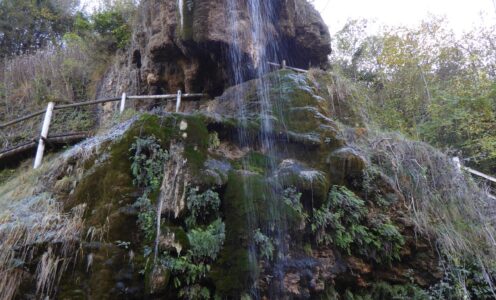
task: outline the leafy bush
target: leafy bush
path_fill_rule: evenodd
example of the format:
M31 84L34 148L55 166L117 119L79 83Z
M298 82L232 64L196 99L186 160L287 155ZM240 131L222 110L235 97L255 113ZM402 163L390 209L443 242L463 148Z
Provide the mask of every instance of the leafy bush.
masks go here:
M495 295L492 287L488 283L488 278L496 278L496 272L489 273L481 270L479 264L468 263L464 265L452 266L445 268L445 272L442 280L429 289L429 293L432 299L494 299ZM463 281L459 280L463 277Z
M157 214L150 201L148 197L148 193L146 191L134 204L139 210L138 219L138 223L140 230L144 233L146 241L150 241L155 238L156 222L156 216Z
M185 299L212 299L211 294L209 289L198 284L194 284L196 285L188 286L180 290L179 295L181 297Z
M0 26L1 30L0 39L0 58L33 52L48 45L58 42L63 34L70 30L73 16L71 11L75 6L74 1L65 1L45 0L31 1L33 0L4 0L0 2ZM67 4L73 7L66 7Z
M378 262L389 262L400 259L400 252L404 242L403 238L397 227L393 225L387 217L383 216L376 217L370 220L367 219L368 210L364 201L359 198L345 187L334 185L326 202L318 209L314 209L312 218L311 227L312 231L316 234L316 240L318 244L323 244L328 245L333 244L344 251L349 255L353 254L360 255Z
M283 200L285 204L286 204L295 210L298 214L307 216L306 215L303 206L300 200L302 195L303 194L299 193L295 187L289 187L283 191Z
M320 209L314 209L313 213L312 230L316 235L317 243L327 245L334 242L341 248L350 253L350 246L353 241L353 237L367 231L359 224L366 212L364 201L358 198L355 194L344 187L340 187L334 186L331 191L327 200ZM334 233L334 238L326 232L331 229Z
M225 237L225 226L221 219L217 219L204 230L200 229L193 229L187 234L190 245L190 249L188 254L192 261L196 262L212 260L216 259L222 247Z
M155 191L159 188L162 180L164 164L168 159L169 157L167 150L162 149L160 145L161 141L153 135L145 138L137 137L129 150L132 154L130 158L132 162L131 167L131 171L134 178L133 182L137 186Z
M204 221L208 219L208 217L216 215L220 207L221 202L218 193L213 191L209 189L203 193L198 193L200 188L196 187L194 188L190 188L188 192L187 203L187 207L190 213L190 215L186 220L188 227L192 227L196 225L200 219Z
M261 256L263 259L270 260L273 258L274 246L269 237L268 237L261 232L260 229L256 229L254 233L254 241L258 248Z
M129 150L132 154L130 157L131 161L131 172L133 176L133 183L137 186L144 189L143 194L133 205L139 209L138 220L138 224L141 230L144 234L147 241L151 241L155 236L157 212L152 205L149 198L149 194L159 189L162 180L164 164L168 160L169 156L167 151L161 148L159 139L152 135L144 138L136 137L134 142L131 146Z
M109 10L96 13L92 16L93 26L96 32L100 34L103 39L107 41L109 49L111 49L115 47L119 49L123 49L129 44L131 37L131 28L129 24L125 19L121 12L117 10Z
M178 257L173 257L168 253L164 253L160 259L162 264L171 271L174 278L174 286L179 289L179 296L191 299L210 299L210 291L205 287L201 285L201 281L211 269L210 263L216 260L222 248L225 238L225 225L221 219L217 219L205 229L197 228L190 230L187 234L190 246L186 254Z

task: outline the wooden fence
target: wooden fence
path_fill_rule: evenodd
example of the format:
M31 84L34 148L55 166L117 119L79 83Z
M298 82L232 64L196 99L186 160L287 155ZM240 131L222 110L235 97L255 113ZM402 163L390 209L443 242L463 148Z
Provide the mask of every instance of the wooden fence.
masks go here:
M22 152L37 146L37 150L34 163L35 170L41 165L46 144L58 142L66 142L83 139L89 137L89 133L85 132L78 132L53 135L49 135L49 131L50 125L54 111L59 110L79 107L120 101L120 114L124 111L126 106L126 102L132 100L148 100L152 99L163 100L176 100L176 111L178 113L183 99L197 99L203 97L205 94L183 94L180 90L175 94L155 95L129 96L125 93L120 97L101 99L97 100L61 105L57 105L53 102L48 103L46 110L41 110L2 124L0 124L0 130L13 125L36 117L44 114L44 118L42 124L40 136L39 140L34 140L26 141L11 148L0 150L0 159L7 157L16 153Z
M129 96L125 93L120 97L102 99L63 105L56 105L52 102L49 103L46 110L41 110L0 125L0 130L7 127L38 116L45 114L39 140L28 141L12 148L0 151L0 159L4 158L14 153L21 152L37 145L37 150L34 165L34 169L38 168L41 164L44 153L45 145L54 142L66 142L74 140L80 140L89 137L89 134L85 132L68 133L49 136L49 128L54 110L59 110L105 103L110 102L120 101L120 113L124 112L127 100L147 100L152 99L165 100L176 99L176 112L179 112L182 99L201 98L205 94L183 94L180 90L175 94L155 95ZM459 169L467 172L489 183L487 186L495 188L496 184L496 178L491 176L461 165L459 158L456 157L452 159ZM292 70L298 72L307 73L308 70L301 69L287 66L285 60L280 64L268 62L268 65L279 68ZM495 192L490 191L488 195L491 199L496 200Z
M483 173L468 167L463 166L460 161L459 157L455 157L454 156L453 161L457 167L460 171L465 171L479 179L487 183L487 186L491 189L488 191L488 195L492 200L496 200L496 178L492 176Z
M295 72L306 73L309 71L307 70L301 69L287 66L286 62L284 59L281 64L270 62L268 62L268 65L271 66L283 69L287 69L295 71Z

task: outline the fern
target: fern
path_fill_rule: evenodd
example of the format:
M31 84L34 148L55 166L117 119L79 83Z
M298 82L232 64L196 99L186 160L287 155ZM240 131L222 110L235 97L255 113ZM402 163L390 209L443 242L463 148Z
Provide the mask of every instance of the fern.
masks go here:
M160 140L155 138L153 135L145 138L137 137L136 138L129 151L132 153L131 157L131 172L134 178L133 182L137 186L154 191L158 189L160 186L163 174L163 166L169 157L167 150L162 149L160 145Z
M389 263L394 260L399 260L401 248L404 244L404 238L398 230L387 217L380 215L370 220L367 219L368 210L364 201L346 188L334 186L329 194L327 201L318 209L314 209L311 221L311 230L315 234L317 243L325 245L333 244L350 255L357 254L373 260L377 262L385 262Z
M195 188L190 188L188 193L187 202L187 207L190 212L190 216L187 218L186 223L189 228L194 227L198 222L202 220L204 221L208 219L208 217L216 215L220 207L221 202L218 193L213 191L209 189L203 193L199 193L199 188L197 187Z

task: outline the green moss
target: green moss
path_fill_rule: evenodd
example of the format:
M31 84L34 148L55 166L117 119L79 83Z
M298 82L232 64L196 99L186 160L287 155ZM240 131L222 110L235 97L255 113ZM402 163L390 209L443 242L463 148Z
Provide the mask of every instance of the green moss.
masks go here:
M179 243L180 243L183 248L183 251L188 249L189 247L189 242L188 237L185 231L182 227L174 226L172 227L168 227L168 230L173 233L174 233L175 237L175 240Z
M265 174L268 170L270 159L269 157L259 152L251 152L242 158L238 160L233 162L233 166L237 169L241 170L245 169L248 171L259 174Z
M193 28L194 24L193 22L194 20L195 0L183 0L183 7L180 7L177 13L178 23L178 30L182 39L185 40L192 40L194 32ZM181 25L181 11L183 18Z
M257 228L251 228L248 223L248 220L253 219L256 207L260 202L264 202L267 188L261 176L254 174L245 174L233 171L230 174L225 194L224 193L222 210L225 216L226 232L226 237L223 249L220 254L219 260L213 265L211 277L215 284L217 293L223 296L227 296L237 298L250 287L258 271L256 263L250 260L249 245L252 232ZM258 209L257 212L263 212Z
M182 118L187 124L187 128L185 131L188 136L184 139L185 143L185 156L188 161L188 165L193 176L198 176L207 158L210 137L207 127L207 120L203 116L198 114L199 115L193 115L182 117Z
M129 234L137 232L137 219L135 215L126 213L127 209L132 207L141 192L133 183L130 155L129 149L137 136L147 137L152 135L160 139L161 148L168 148L171 140L179 136L176 118L172 117L161 118L153 115L144 114L118 141L108 146L109 158L95 166L96 161L92 160L87 165L86 176L80 181L73 194L66 203L66 210L85 202L87 206L84 217L87 228L102 232L104 240L109 242L109 246L88 250L94 256L91 274L86 272L86 267L83 263L77 267L72 275L65 278L62 285L67 285L62 294L68 293L72 290L77 290L84 286L87 297L101 299L107 297L112 290L116 298L119 291L115 292L115 285L119 279L115 279L115 275L121 268L130 274L130 278L139 286L144 285L138 274L139 270L146 269L147 259L137 254L133 265L138 269L133 271L129 264L129 250L110 246L117 240L129 242L131 250L135 253L143 253L144 234ZM148 195L153 205L158 197L158 190ZM178 231L178 236L184 238L184 232L182 236Z
M306 244L305 244L303 249L304 249L305 254L309 256L313 256L313 252L312 245L308 243Z

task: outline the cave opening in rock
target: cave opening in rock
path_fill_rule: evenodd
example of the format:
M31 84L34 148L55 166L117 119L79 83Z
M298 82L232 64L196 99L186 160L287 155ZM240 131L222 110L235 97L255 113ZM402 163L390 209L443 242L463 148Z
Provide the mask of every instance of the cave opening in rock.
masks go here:
M133 53L132 60L132 64L133 64L139 69L140 69L142 65L141 58L141 54L139 50L135 50Z

